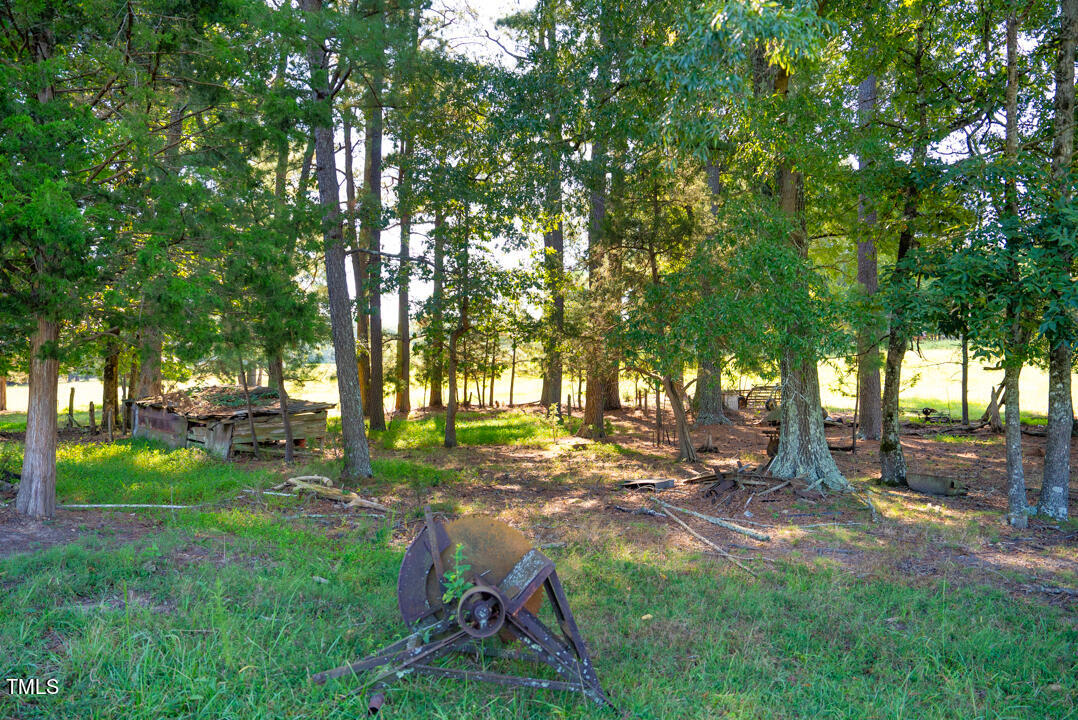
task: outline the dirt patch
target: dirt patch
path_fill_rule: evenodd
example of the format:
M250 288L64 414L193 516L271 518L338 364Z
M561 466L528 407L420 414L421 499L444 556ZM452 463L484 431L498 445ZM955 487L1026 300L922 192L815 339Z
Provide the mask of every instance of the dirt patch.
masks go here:
M118 544L130 542L154 530L158 524L142 516L131 513L103 513L91 511L72 511L58 510L54 519L47 521L28 520L15 515L12 502L6 507L0 508L0 557L26 552L32 552L74 542L90 534L96 534Z

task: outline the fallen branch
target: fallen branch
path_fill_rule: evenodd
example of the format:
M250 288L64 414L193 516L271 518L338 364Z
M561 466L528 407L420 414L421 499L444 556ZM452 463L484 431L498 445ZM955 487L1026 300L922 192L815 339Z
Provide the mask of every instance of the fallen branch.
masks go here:
M656 498L651 499L662 507L680 511L732 531L737 532L757 540L764 541L770 541L769 536L749 529L719 518L707 515L691 510L669 504Z
M291 485L298 491L305 491L312 492L324 498L346 503L348 507L362 507L388 513L391 509L376 502L364 499L354 492L346 492L340 489L307 482L301 477L288 479L283 485ZM323 479L322 476L306 476Z
M756 573L738 561L735 557L728 553L716 544L694 530L679 518L674 515L668 510L663 507L663 512L669 517L682 526L685 530L718 553L721 556L739 567L756 578Z
M756 494L757 497L761 497L770 493L778 490L790 485L790 481L788 480L775 486L763 491Z

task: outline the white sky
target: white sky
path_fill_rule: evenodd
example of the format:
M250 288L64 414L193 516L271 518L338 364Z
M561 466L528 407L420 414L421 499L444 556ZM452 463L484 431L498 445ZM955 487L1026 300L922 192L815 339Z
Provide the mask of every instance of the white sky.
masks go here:
M500 18L535 5L533 0L436 0L435 6L450 8L463 17L444 32L452 48L465 55L491 58L504 56L503 51L485 37L484 31L496 36L495 22ZM395 291L390 294L383 294L381 304L383 329L389 333L396 333L398 296ZM381 232L382 252L396 254L400 252L400 230L395 225ZM432 291L431 282L412 277L409 295L412 305L429 297ZM427 233L431 230L429 224L419 224L412 227L413 236L410 243L411 253L419 253L425 246ZM521 266L528 258L528 251L516 251L503 254L499 259L505 267ZM392 190L388 188L395 180L392 167L383 176L383 203L389 205L394 201ZM337 164L341 180L340 188L342 207L344 203L343 158L341 153ZM362 171L362 148L356 148L357 167ZM395 270L396 262L383 266L383 277L387 276L389 267ZM354 282L348 262L349 287L354 293ZM343 137L338 137L338 142L343 144ZM387 155L391 148L385 147ZM502 42L508 44L502 35Z

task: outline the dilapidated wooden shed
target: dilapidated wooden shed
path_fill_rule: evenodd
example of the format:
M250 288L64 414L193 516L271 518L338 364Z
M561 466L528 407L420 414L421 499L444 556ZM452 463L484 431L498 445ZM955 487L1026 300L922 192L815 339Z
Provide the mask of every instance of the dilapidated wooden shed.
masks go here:
M189 388L132 401L133 436L156 439L172 447L200 447L213 454L226 459L238 452L253 452L254 442L249 421L246 398L241 386L211 386ZM271 388L257 387L249 389L254 430L260 452L284 455L285 430L278 391ZM322 444L326 433L327 411L336 405L289 398L288 409L294 448L307 448Z

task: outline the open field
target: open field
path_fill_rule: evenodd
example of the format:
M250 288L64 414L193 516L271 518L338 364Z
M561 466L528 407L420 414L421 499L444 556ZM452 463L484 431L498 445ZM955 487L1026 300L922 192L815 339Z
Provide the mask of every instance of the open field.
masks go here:
M448 452L437 445L438 416L397 421L372 439L376 477L360 491L392 507L391 516L373 517L312 498L257 494L287 475L339 472L335 453L290 470L271 462L223 463L192 450L169 451L144 441L61 444L58 501L192 504L192 509L149 511L62 510L44 526L19 524L0 507L0 636L8 676L56 677L62 690L56 696L0 697L0 716L20 720L63 718L362 717L370 691L357 678L311 687L307 675L369 653L404 633L395 605L396 568L426 504L449 516L474 513L497 517L519 528L555 560L604 687L622 712L641 718L1075 718L1078 706L1078 523L1011 530L1000 519L1005 506L1001 445L987 437L909 438L905 447L914 468L961 475L971 486L967 497L934 498L907 491L870 491L881 517L875 524L863 503L841 496L811 501L780 491L753 503L747 489L717 502L704 497L699 485L683 485L660 496L674 505L762 524L772 540L762 543L688 517L694 529L726 548L757 574L753 577L716 555L668 519L621 512L650 506L647 497L618 489L621 478L691 475L696 469L673 462L673 449L651 445L647 420L635 412L613 413L609 443L572 441L532 412L464 413L459 433L464 446ZM615 718L573 695L411 677L388 689L385 718ZM764 430L747 417L734 427L708 428L722 452L706 457L710 467L764 457ZM868 442L854 455L839 453L839 465L855 482L871 473L877 449ZM1026 438L1029 476L1037 477L1039 438ZM490 670L548 674L519 663L488 661Z
M955 418L961 415L961 384L960 346L953 342L927 342L922 345L921 356L914 351L907 353L903 371L902 408L912 415L927 406L949 411ZM823 405L829 409L843 411L853 409L853 376L845 377L835 363L821 363L820 382ZM1047 373L1043 368L1026 367L1021 376L1022 409L1024 418L1044 415L1047 411ZM1002 380L1002 372L988 369L971 359L969 384L971 416L977 417L984 411L991 388ZM295 396L315 401L338 403L336 384L332 379L333 364L323 364L315 371L322 379L302 384L288 383L289 392ZM75 406L84 413L76 418L85 423L85 411L90 401L100 406L101 386L98 381L81 381L71 383L61 382L58 395L60 411L65 413L70 390L75 387ZM16 430L26 406L27 386L8 386L8 403L10 411L20 416L0 414L0 430ZM514 402L518 404L536 402L540 395L541 377L517 376L514 385ZM502 405L508 404L510 375L506 373L495 382L495 400ZM412 407L422 407L428 399L424 388L412 387L411 398ZM628 399L634 397L634 382L622 379L621 387L622 397ZM744 378L730 386L746 389L763 380ZM1078 407L1078 381L1071 384ZM386 399L386 410L392 410L393 397ZM567 375L564 388L569 393L570 385ZM576 403L576 384L572 383L572 392ZM476 393L474 385L470 389L473 399Z

